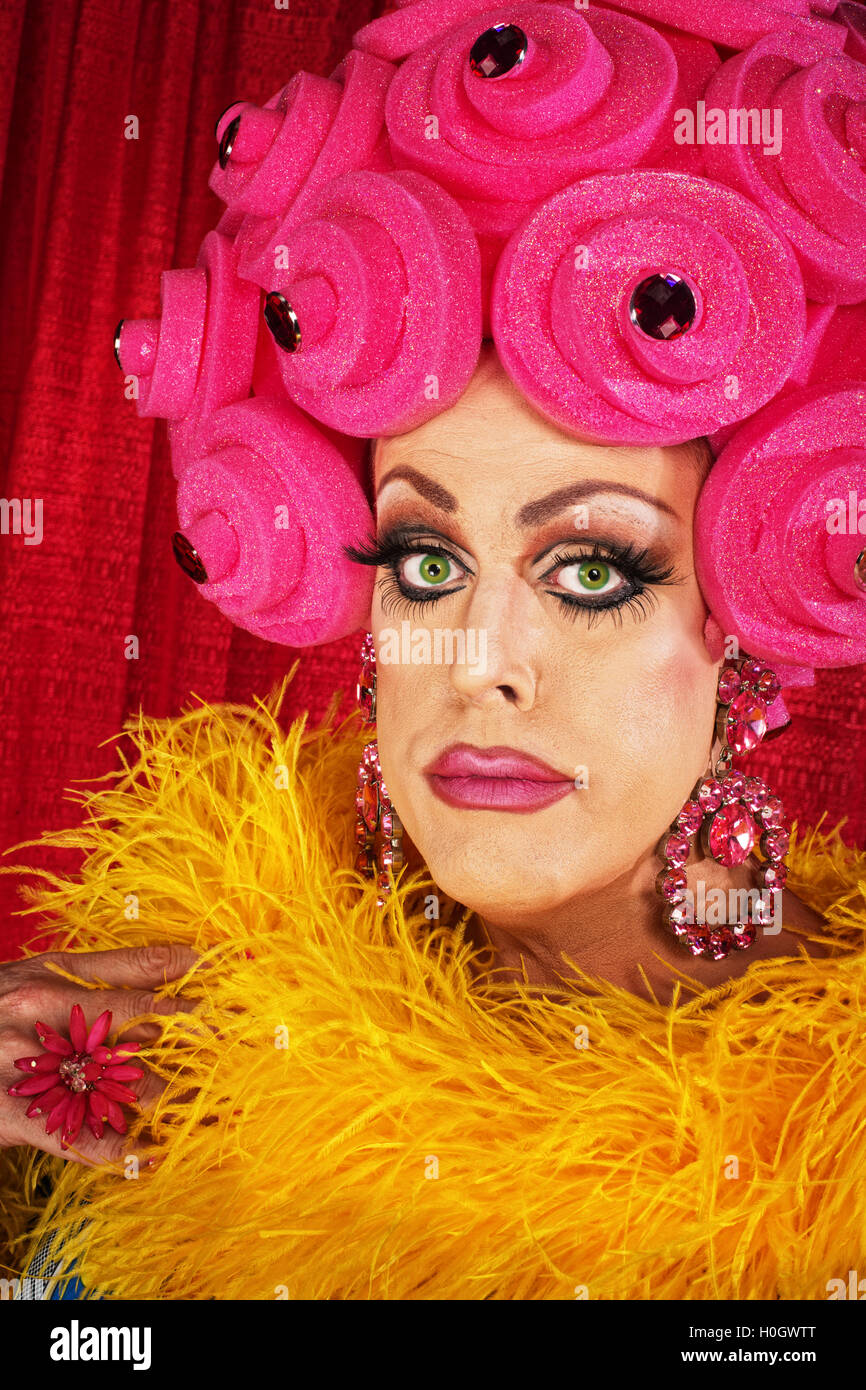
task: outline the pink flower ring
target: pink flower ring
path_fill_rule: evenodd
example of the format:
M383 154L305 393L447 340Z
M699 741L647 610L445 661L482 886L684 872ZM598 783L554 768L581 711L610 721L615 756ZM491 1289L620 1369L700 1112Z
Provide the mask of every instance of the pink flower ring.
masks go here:
M256 342L260 326L260 290L238 278L236 253L230 239L214 229L203 239L195 267L165 271L161 277L162 316L158 319L123 320L117 350L122 372L139 377L138 414L184 422L188 432L200 417L249 394L255 360ZM183 461L180 448L172 455L177 465Z
M857 562L866 549L866 508L860 511L857 499L866 500L866 387L866 380L833 387L815 385L774 400L736 432L712 467L698 499L695 520L695 558L698 581L715 620L726 634L736 636L745 650L762 659L812 667L841 667L866 661L866 586L866 561Z
M491 318L499 355L512 378L539 409L567 431L602 443L675 444L706 434L752 413L782 388L801 350L805 325L805 298L795 256L764 214L743 196L710 180L677 172L640 170L586 179L548 199L513 235L501 256L494 279ZM639 285L670 273L684 281L695 303L689 329L662 341L647 334L631 313Z
M840 50L846 31L841 25L831 25L831 40L803 25L768 37L724 64L708 84L705 96L707 107L781 111L781 143L777 155L765 154L761 144L730 142L706 145L707 172L744 192L769 214L778 229L789 239L800 262L808 298L824 303L853 303L866 297L866 124L866 68Z
M309 646L334 640L361 628L369 616L374 574L345 557L342 543L361 543L374 529L370 507L358 477L344 455L308 417L289 402L257 397L221 409L203 421L188 450L188 458L178 485L177 509L186 558L177 553L182 566L201 586L201 592L234 623L267 640L294 646Z
M138 1099L135 1089L124 1083L143 1077L145 1071L127 1063L126 1058L139 1050L140 1044L132 1041L112 1048L103 1045L110 1030L112 1014L107 1010L100 1014L88 1032L82 1008L76 1003L71 1009L68 1040L40 1021L34 1026L45 1051L39 1054L16 1059L12 1065L28 1074L27 1079L8 1088L8 1094L19 1097L32 1097L26 1113L29 1118L46 1114L46 1134L61 1128L60 1147L65 1148L76 1141L85 1120L96 1140L102 1139L106 1122L119 1134L126 1133L127 1125L121 1109L121 1103L134 1104Z
M275 272L268 305L286 326L291 313L299 325L300 343L296 350L282 350L277 358L287 396L316 419L345 433L368 438L406 432L449 407L464 393L477 363L481 344L481 285L479 245L460 205L433 181L409 170L388 174L359 170L331 181L310 211L310 219L288 231L285 246L286 268Z

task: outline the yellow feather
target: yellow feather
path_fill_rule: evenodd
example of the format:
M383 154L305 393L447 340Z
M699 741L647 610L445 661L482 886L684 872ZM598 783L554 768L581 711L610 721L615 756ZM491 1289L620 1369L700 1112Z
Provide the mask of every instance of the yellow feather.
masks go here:
M162 1161L136 1177L90 1170L23 1147L0 1154L0 1236L6 1268L24 1273L38 1242L51 1229L63 1240L89 1295L113 1298L318 1299L573 1299L601 1299L827 1298L827 1280L866 1270L866 1130L864 1126L866 853L845 846L836 827L794 832L789 886L826 917L831 956L757 960L743 977L661 1006L577 972L570 997L544 995L472 972L465 911L445 898L426 875L403 876L385 912L376 907L376 887L354 872L354 778L365 732L354 717L310 731L302 717L285 732L277 719L292 670L267 700L253 706L202 704L168 720L129 720L136 756L84 798L83 824L42 839L86 852L76 878L14 867L44 880L22 894L42 923L32 951L52 932L74 951L166 941L187 941L213 965L169 986L199 1000L198 1012L167 1017L161 1037L140 1055L169 1083L149 1121ZM441 919L424 918L424 895L436 892ZM588 1026L590 1046L575 1048L575 1024ZM138 897L138 918L124 916L129 894Z

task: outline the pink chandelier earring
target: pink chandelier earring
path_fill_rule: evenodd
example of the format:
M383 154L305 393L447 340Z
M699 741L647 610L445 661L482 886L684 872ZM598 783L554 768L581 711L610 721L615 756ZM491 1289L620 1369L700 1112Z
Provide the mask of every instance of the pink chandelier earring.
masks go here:
M790 837L783 825L783 804L758 777L746 777L732 768L733 757L754 751L767 735L767 710L780 693L780 680L764 662L750 658L726 663L718 678L716 734L723 746L715 765L699 782L658 848L665 866L657 878L657 889L666 903L666 923L681 945L695 956L721 960L733 949L745 949L756 940L758 926L774 917L768 894L782 890L787 877L786 857ZM717 926L694 921L688 898L685 868L693 840L700 834L705 853L728 868L744 864L757 842L765 857L760 870L764 892L743 920Z
M381 908L391 890L388 875L389 868L395 874L405 861L402 846L403 825L392 804L380 769L377 739L365 744L358 768L356 798L356 838L358 846L355 868L370 880L376 875L379 892L377 903ZM362 667L357 686L357 698L364 724L374 725L376 717L376 666L374 641L371 633L367 633L362 644L361 653ZM382 840L377 852L375 838L377 830L381 832Z

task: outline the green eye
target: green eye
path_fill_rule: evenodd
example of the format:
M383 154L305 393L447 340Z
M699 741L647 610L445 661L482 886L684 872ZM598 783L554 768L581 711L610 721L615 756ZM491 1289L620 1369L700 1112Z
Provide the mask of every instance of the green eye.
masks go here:
M443 585L451 576L452 567L448 557L435 553L417 554L407 557L404 573L406 581L419 587Z
M603 562L596 559L587 559L580 563L577 572L580 585L590 592L597 592L603 590L610 580L611 574L610 567Z

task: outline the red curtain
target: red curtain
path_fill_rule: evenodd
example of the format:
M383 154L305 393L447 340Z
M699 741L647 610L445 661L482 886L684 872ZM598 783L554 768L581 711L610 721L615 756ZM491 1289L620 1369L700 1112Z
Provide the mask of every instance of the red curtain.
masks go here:
M387 7L368 0L292 0L287 10L256 0L217 4L194 0L3 0L0 9L0 484L3 498L43 500L43 540L28 546L21 535L0 535L0 849L80 819L80 808L62 793L117 766L114 736L129 713L169 715L195 694L211 701L263 695L297 654L236 629L200 596L173 559L174 493L164 422L141 419L123 393L112 346L117 321L158 313L160 271L194 264L201 239L218 221L223 207L206 185L215 157L214 123L226 106L239 97L263 102L299 68L328 75L348 49L353 32ZM794 729L767 750L760 767L781 793L789 815L813 821L825 808L833 821L848 813L848 839L866 842L866 677L860 669L820 674L816 690L791 696ZM352 706L359 640L352 639L304 652L286 715L308 708L318 720L335 688L346 690L345 708ZM33 929L33 919L17 917L16 875L0 877L0 958L13 956ZM41 863L72 873L74 855L31 849L16 851L1 862ZM139 117L139 139L123 138L128 115ZM125 659L126 637L139 637L139 659Z

